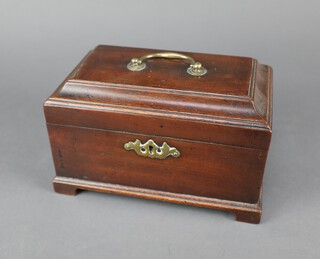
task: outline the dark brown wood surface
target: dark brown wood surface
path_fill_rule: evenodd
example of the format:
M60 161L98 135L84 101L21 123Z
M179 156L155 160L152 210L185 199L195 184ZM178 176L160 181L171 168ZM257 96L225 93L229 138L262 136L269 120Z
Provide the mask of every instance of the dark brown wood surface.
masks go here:
M57 174L60 180L55 182L55 190L64 193L74 193L75 184L67 190L71 182L62 179L77 179L87 182L80 189L97 189L91 187L90 183L105 183L104 191L112 190L106 184L112 184L166 193L166 198L172 194L217 199L222 203L214 201L212 207L217 208L227 200L240 203L244 206L255 206L252 211L236 209L237 205L231 211L238 211L237 218L243 221L251 221L257 223L261 209L259 202L264 170L271 138L272 116L272 71L270 67L258 64L256 60L249 58L202 54L186 53L202 63L208 70L208 74L202 77L193 77L186 73L187 65L180 60L170 60L160 59L148 61L146 70L138 72L129 71L126 67L131 58L160 51L154 50L105 46L99 46L86 57L50 97L44 106L53 156ZM123 146L126 142L139 139L143 142L152 139L160 145L164 142L179 149L182 155L178 158L169 157L163 160L140 157L134 152L125 150ZM185 204L191 204L186 197ZM145 198L149 195L137 195Z
M81 63L81 68L68 79L75 80L83 80L92 82L96 81L111 84L134 86L146 86L150 88L156 88L197 92L219 94L225 94L239 96L247 96L249 83L252 78L252 73L253 59L251 58L217 55L213 55L196 53L178 52L190 56L201 63L209 71L204 77L193 77L185 72L189 64L184 61L175 59L151 59L147 61L147 69L137 72L129 72L126 66L133 57L139 58L144 55L164 51L154 49L126 48L114 46L99 46Z
M76 195L81 190L85 190L94 191L141 198L150 199L181 204L201 207L226 211L231 212L235 215L236 220L244 222L257 224L260 223L262 209L261 204L261 197L262 191L260 194L260 198L256 204L252 204L240 202L197 196L175 193L160 191L149 189L133 187L116 184L98 182L86 180L56 176L53 181L54 190L58 193L69 195Z
M232 200L250 203L257 203L259 197L262 178L267 152L261 150L240 148L222 145L169 138L164 138L120 132L100 131L83 128L54 125L48 124L57 175L100 182L111 183L150 189L189 194L199 196L209 197ZM165 142L179 150L181 154L178 158L169 157L163 160L146 158L139 156L133 151L128 151L123 148L125 143L139 139L144 142L151 138L160 145Z

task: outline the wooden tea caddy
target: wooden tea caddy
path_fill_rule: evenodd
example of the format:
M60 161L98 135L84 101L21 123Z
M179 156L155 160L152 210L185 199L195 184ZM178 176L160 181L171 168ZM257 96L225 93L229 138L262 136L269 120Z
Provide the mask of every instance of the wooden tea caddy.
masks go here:
M272 69L268 66L259 64L256 60L251 58L206 54L165 52L157 50L110 46L98 46L88 54L50 97L45 102L44 109L56 173L53 183L56 192L74 196L79 189L111 193L178 203L234 212L237 220L252 223L259 223L261 216L261 194L263 175L271 138L272 110Z

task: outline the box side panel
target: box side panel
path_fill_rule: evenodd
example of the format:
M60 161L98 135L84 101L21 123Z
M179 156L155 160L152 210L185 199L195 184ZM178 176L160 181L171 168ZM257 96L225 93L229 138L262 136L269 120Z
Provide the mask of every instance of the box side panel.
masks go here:
M258 201L266 159L268 151L235 147L203 142L156 136L123 132L82 128L48 124L48 128L57 176L68 177L129 186L156 190L237 201L249 203L254 203ZM152 138L159 145L165 142L179 150L181 154L178 158L169 157L163 160L138 156L133 150L129 151L124 149L124 144L130 141L138 139L143 143Z
M272 92L272 67L265 65L258 65L257 74L256 72L255 80L256 80L252 98L253 98L253 105L257 113L267 124L271 132L272 126L272 97L273 99Z

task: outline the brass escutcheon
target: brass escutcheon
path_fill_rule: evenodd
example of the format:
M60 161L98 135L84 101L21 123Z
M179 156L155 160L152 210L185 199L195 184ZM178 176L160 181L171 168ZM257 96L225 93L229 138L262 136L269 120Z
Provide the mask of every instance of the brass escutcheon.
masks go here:
M127 150L133 150L140 156L159 159L164 159L170 156L177 158L180 156L180 152L175 148L174 147L170 147L165 141L162 145L163 146L159 146L151 139L150 139L144 144L142 144L140 140L136 138L135 142L129 142L124 144L124 148Z

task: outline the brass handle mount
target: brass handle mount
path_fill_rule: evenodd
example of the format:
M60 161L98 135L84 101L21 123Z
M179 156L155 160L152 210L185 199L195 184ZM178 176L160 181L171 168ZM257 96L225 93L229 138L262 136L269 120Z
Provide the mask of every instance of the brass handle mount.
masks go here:
M156 58L181 59L184 60L190 63L190 65L187 69L187 73L193 76L201 76L206 75L207 71L202 65L200 62L196 62L192 57L177 53L173 52L162 52L160 53L155 53L143 56L139 58L132 58L130 62L127 64L127 68L131 71L140 71L146 68L146 64L145 61L149 59Z

